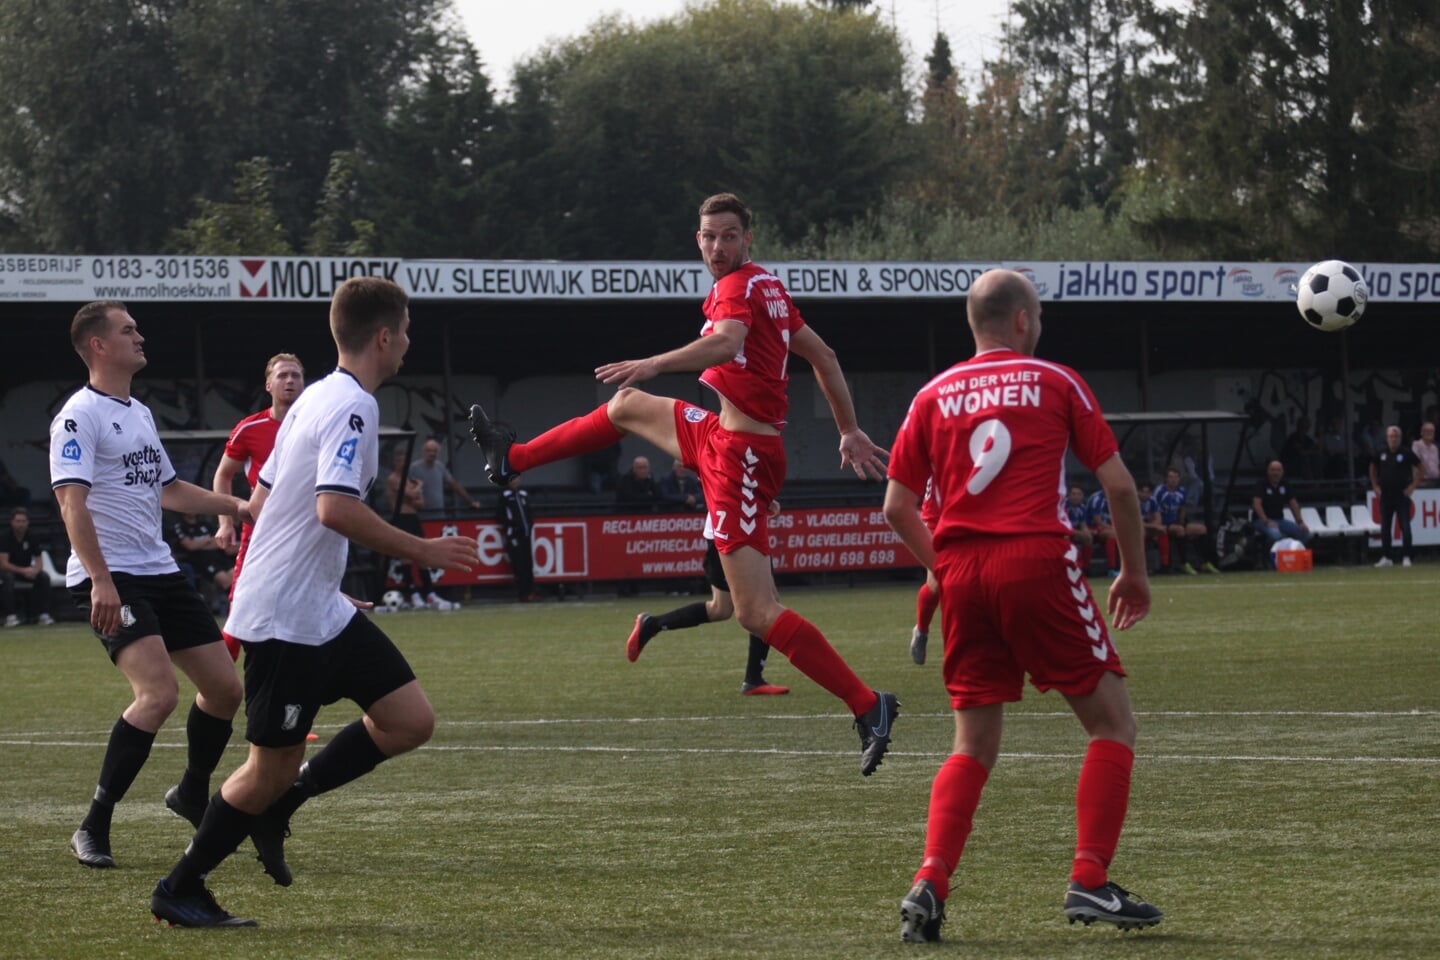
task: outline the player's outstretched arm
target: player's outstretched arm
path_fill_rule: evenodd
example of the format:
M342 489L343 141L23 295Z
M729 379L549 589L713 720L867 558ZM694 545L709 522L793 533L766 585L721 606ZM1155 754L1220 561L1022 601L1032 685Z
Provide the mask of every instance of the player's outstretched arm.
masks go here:
M595 369L596 380L621 388L651 379L662 373L697 371L732 361L739 352L748 330L740 321L723 321L716 324L711 335L701 337L680 348L643 359L620 361L601 365Z
M417 537L391 525L378 516L367 504L355 497L342 494L321 493L316 496L317 517L323 525L362 545L386 556L406 558L435 569L471 570L478 559L478 544L474 539L466 537L444 537L428 539Z
M1144 536L1137 491L1133 478L1117 453L1098 467L1094 473L1105 492L1110 506L1116 541L1121 557L1121 571L1109 589L1107 608L1116 630L1125 630L1144 619L1150 609L1150 591L1144 556Z

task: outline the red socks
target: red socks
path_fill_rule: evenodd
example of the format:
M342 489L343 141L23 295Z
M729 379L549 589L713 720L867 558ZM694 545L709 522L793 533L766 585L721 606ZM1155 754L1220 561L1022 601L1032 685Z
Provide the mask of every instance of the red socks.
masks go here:
M776 621L763 639L775 650L785 655L797 669L828 691L843 700L854 715L859 716L871 709L877 701L877 694L854 673L817 628L792 610L786 609Z
M917 599L916 626L923 633L928 633L936 610L939 604L939 595L932 591L927 582L921 585L918 592Z
M1092 740L1083 763L1076 791L1077 825L1077 841L1071 879L1088 888L1102 887L1108 880L1107 869L1115 853L1128 807L1134 754L1128 746L1112 740Z
M510 467L518 473L567 458L601 450L614 444L626 435L611 423L608 413L608 405L603 405L590 413L561 424L524 443L516 443L511 446L508 456Z
M950 877L956 868L972 828L973 817L989 772L979 761L965 754L952 754L943 765L933 781L928 818L924 861L914 881L927 880L934 884L938 899L948 899Z

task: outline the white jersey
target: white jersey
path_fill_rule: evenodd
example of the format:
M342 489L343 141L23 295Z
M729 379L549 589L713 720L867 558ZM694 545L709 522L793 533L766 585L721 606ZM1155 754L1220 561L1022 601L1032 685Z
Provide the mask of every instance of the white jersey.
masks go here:
M124 400L99 392L87 384L67 400L50 425L50 467L52 488L78 484L89 490L86 502L108 570L135 575L159 575L179 571L162 534L161 488L177 479L175 471L159 439L152 415L143 403L133 398ZM66 586L78 585L90 576L72 549L66 568Z
M341 632L357 611L340 591L350 544L345 536L320 524L315 499L321 492L367 499L378 469L378 404L350 372L338 369L305 390L290 409L276 437L274 450L259 474L259 481L269 492L254 529L225 629L230 635L246 641L278 640L313 646L323 645Z

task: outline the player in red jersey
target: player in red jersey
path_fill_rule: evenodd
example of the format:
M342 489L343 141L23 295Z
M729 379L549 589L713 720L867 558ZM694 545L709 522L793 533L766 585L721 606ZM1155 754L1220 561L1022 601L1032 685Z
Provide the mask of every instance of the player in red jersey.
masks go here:
M270 408L242 419L232 430L213 478L212 489L218 493L231 494L234 475L243 468L250 490L254 491L260 470L272 452L277 434L286 413L304 388L304 369L298 357L289 353L280 353L270 358L265 369L265 391L271 396L272 404ZM230 592L233 598L254 525L245 522L242 526ZM219 548L227 551L236 545L235 525L231 517L221 517L214 539ZM239 641L227 634L222 634L232 658L237 660L241 649Z
M1063 913L1073 922L1102 920L1127 929L1155 925L1164 914L1109 881L1108 872L1128 806L1136 729L1121 664L1079 564L1066 511L1065 457L1068 449L1096 476L1108 496L1122 564L1109 592L1108 607L1116 629L1126 630L1147 616L1150 600L1136 487L1090 389L1072 369L1033 357L1041 330L1039 297L1030 282L1017 272L994 270L976 279L966 302L977 354L934 378L915 397L893 447L884 511L888 522L942 586L945 680L957 721L953 752L933 782L923 863L901 905L902 939L916 943L938 939L950 878L959 861L984 784L999 755L1005 702L1019 701L1026 673L1037 690L1056 689L1065 697L1090 739L1077 786L1077 844ZM916 509L927 480L933 480L941 513L932 535Z
M916 622L912 630L910 653L914 663L921 666L926 662L929 630L940 601L939 585L932 571L927 570L926 579L917 592L916 611ZM939 518L939 506L933 495L933 484L928 481L921 502L921 520L932 533Z
M786 656L803 673L841 699L855 716L861 742L861 772L868 777L884 758L899 703L894 694L875 691L861 681L814 625L780 603L770 568L767 509L784 480L786 462L781 433L788 407L788 364L792 351L811 363L840 433L841 468L851 467L858 476L881 478L887 454L859 428L848 388L834 351L805 323L780 280L749 259L751 211L733 194L718 194L702 202L696 241L715 282L704 304L701 336L681 348L645 358L604 364L596 369L597 380L620 388L608 404L519 444L511 428L491 420L479 406L472 407L472 436L485 453L490 481L502 485L529 468L607 448L631 432L648 440L699 473L723 569L740 625ZM687 402L650 395L632 387L663 373L700 370L700 380L720 396L719 416Z

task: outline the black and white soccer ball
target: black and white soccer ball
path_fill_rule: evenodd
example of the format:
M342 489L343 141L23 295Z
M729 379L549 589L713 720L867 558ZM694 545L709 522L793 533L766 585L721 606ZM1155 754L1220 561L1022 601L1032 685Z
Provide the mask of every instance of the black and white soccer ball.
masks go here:
M1368 286L1358 270L1343 261L1331 259L1318 263L1308 269L1299 281L1296 291L1297 308L1306 322L1317 330L1331 332L1343 329L1355 323L1364 312L1369 296Z
M382 612L397 612L406 608L406 602L403 594L400 590L387 590L383 595L378 609Z

